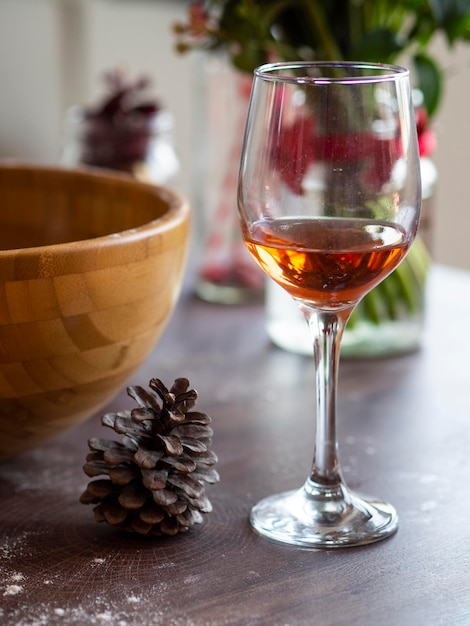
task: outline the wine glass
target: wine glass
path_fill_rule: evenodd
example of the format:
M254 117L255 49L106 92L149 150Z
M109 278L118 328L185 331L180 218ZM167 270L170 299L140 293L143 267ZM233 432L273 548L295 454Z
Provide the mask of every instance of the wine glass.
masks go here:
M261 268L293 297L306 318L312 335L316 377L317 408L313 463L308 479L300 489L267 497L253 507L249 520L257 532L272 539L301 546L327 548L362 545L386 538L397 530L398 518L392 505L353 493L344 482L338 460L335 419L337 375L342 331L358 301L402 262L417 232L421 201L420 164L408 69L371 63L346 62L269 63L255 70L240 165L238 199L241 228L246 246Z

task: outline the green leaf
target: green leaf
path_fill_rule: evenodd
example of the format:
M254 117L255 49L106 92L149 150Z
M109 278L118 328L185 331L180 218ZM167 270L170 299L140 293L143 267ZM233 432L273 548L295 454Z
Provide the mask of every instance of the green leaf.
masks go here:
M251 74L256 67L266 62L266 54L264 49L254 44L248 44L242 48L239 52L233 53L232 58L233 64L237 69Z
M352 52L352 56L356 59L360 59L365 61L382 62L387 62L394 58L401 49L402 45L398 40L396 33L386 28L378 28L366 34L361 41Z
M459 37L465 37L465 31L468 38L468 33L470 14L470 0L428 0L430 9L435 23L437 27L443 30L450 44L454 43Z
M441 71L433 59L419 52L413 59L413 63L416 71L417 79L417 85L423 94L425 106L430 116L434 114L438 107L442 93L442 75Z

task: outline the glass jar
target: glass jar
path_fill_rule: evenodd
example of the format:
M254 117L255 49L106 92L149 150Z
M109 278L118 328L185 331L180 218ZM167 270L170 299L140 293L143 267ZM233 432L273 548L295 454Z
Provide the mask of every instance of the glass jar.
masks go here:
M75 105L68 110L65 117L63 143L61 161L64 165L75 166L80 164L126 172L141 180L155 184L166 184L175 176L179 169L179 163L173 145L173 119L171 113L163 109L158 110L155 114L136 120L123 121L120 125L101 118L88 118L81 106Z

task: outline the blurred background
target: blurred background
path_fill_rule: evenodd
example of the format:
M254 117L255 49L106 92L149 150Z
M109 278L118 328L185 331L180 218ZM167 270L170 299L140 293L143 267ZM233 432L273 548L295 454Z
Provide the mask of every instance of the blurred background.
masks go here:
M0 0L0 158L12 158L43 163L58 163L61 154L65 113L71 105L93 103L103 94L102 75L111 69L120 68L131 76L149 75L156 98L174 116L174 145L181 167L171 185L191 198L198 125L194 94L198 91L199 59L193 55L180 56L175 52L172 25L183 18L187 3L183 0ZM435 200L433 231L433 257L436 262L470 269L470 202L464 198L468 187L470 155L470 47L457 47L450 54L438 40L434 46L447 72L447 81L442 105L434 121L438 144L433 157L439 176Z

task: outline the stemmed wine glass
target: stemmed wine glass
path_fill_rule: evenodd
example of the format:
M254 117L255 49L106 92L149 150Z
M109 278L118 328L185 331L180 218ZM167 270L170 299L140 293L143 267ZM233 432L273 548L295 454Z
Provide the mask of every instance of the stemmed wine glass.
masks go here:
M238 200L241 228L246 246L261 268L293 297L306 318L312 335L316 376L317 403L314 454L310 475L300 489L267 497L252 508L250 519L253 528L263 535L285 543L328 548L367 544L388 537L397 530L398 518L391 504L360 496L350 491L344 482L338 460L335 420L337 375L342 331L358 301L402 262L417 232L421 201L420 164L408 69L372 63L267 63L255 70L240 166Z

